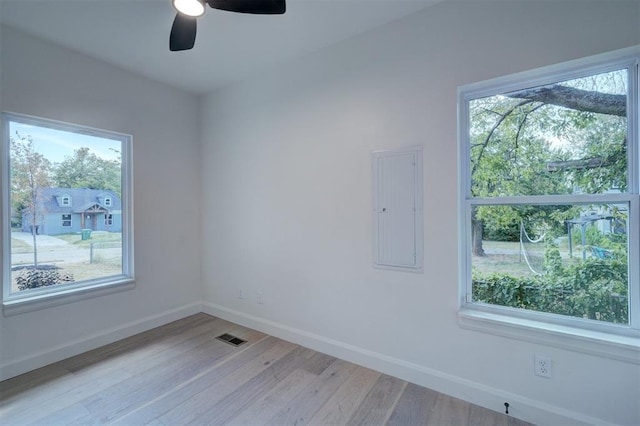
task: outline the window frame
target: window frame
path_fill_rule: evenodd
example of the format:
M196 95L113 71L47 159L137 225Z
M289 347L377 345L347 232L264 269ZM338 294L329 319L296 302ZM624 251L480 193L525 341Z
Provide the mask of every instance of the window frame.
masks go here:
M463 327L506 336L584 351L640 364L640 179L640 146L638 130L638 116L640 45L628 48L459 87L458 93L459 241L459 323ZM630 72L627 103L628 149L628 189L626 193L612 194L587 194L487 197L472 197L471 190L469 123L469 101L481 98L625 68ZM629 203L628 225L629 241L629 325L593 321L542 312L485 304L473 303L471 299L472 284L471 246L472 242L471 215L474 206L528 204L533 205L594 204L599 203Z
M135 288L134 261L133 196L132 135L94 128L76 124L10 112L1 112L2 132L0 147L0 160L2 164L2 172L0 178L1 196L0 201L2 224L0 228L0 236L2 247L2 310L5 317L118 292ZM11 232L10 172L9 122L16 122L70 132L117 140L121 143L122 231L122 269L121 274L76 282L59 286L42 287L19 293L11 293L11 247L10 242Z

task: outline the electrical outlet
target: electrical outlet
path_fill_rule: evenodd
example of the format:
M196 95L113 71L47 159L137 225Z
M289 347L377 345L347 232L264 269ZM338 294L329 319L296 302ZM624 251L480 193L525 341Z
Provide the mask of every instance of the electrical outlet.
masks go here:
M256 295L256 300L258 304L263 304L263 293L262 291L258 291Z
M534 374L541 377L550 378L552 377L552 362L551 358L545 356L535 355L534 360Z
M244 296L244 291L243 289L239 289L238 294L238 298L240 299L244 299L245 295Z

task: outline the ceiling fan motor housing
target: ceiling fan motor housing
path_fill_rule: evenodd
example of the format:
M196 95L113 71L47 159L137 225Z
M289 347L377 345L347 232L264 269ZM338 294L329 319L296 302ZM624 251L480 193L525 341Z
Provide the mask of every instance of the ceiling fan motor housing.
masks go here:
M256 14L284 14L286 10L286 5L285 0L172 0L172 5L176 9L177 13L172 26L170 36L170 50L175 51L188 50L194 47L197 30L196 18L205 14L205 1L211 8L230 12Z

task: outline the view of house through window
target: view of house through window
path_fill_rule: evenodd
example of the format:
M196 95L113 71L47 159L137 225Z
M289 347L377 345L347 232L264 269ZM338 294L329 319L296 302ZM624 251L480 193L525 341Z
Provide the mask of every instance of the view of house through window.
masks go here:
M90 131L70 125L52 125L48 121L10 116L5 122L8 134L9 185L10 247L10 286L5 285L5 295L55 288L127 275L126 262L123 270L123 224L124 220L123 179L123 136L100 131Z
M629 249L638 245L638 235L630 235L630 217L637 221L637 182L633 182L635 161L630 161L629 152L637 153L637 140L630 140L627 102L633 66L590 73L579 77L553 81L541 85L527 86L525 81L518 90L502 91L498 86L492 95L485 86L481 95L466 94L465 106L466 173L466 232L470 281L467 285L467 302L477 305L502 306L622 325L630 324L630 285L638 286L637 280L629 280L630 262L638 263L637 252ZM637 258L630 259L632 251Z

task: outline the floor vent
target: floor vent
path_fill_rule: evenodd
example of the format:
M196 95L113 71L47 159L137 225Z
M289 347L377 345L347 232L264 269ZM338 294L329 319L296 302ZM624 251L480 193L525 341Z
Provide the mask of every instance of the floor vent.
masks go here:
M215 338L217 339L230 344L237 347L247 342L246 341L235 336L225 333Z

